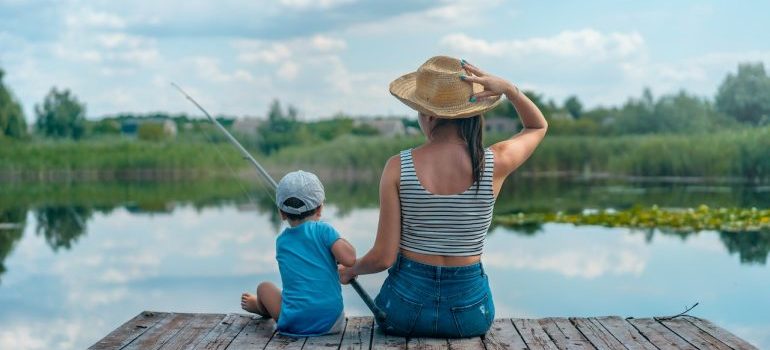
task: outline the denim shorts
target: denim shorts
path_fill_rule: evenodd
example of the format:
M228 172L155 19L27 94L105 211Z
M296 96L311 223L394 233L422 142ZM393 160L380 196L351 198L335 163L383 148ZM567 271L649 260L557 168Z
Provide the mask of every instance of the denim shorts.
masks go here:
M486 333L493 322L495 310L487 276L484 271L481 263L457 267L449 267L428 265L411 260L400 254L395 263L388 271L388 276L375 300L376 304L386 313L386 321L377 324L387 334L402 336L445 337L452 338L480 336Z

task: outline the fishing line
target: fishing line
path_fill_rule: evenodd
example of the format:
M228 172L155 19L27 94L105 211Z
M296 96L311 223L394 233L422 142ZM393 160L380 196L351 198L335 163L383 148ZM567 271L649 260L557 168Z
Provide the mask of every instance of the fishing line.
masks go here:
M226 159L223 152L219 149L218 144L213 135L211 135L204 127L200 129L213 146L217 155L227 168L230 173L236 175L236 181L244 194L257 210L259 207L258 200L253 197L243 183L243 179L238 176L235 170ZM172 82L171 85L177 89L181 93L199 109L203 112L206 117L214 123L217 127L219 124L209 113L176 84ZM263 181L257 181L265 195L274 203L276 203L274 197L271 193L270 189L265 185Z
M238 184L240 188L243 193L252 204L257 210L259 207L258 202L256 198L250 194L250 192L243 183L243 179L239 176L237 174L234 168L230 164L224 156L224 154L219 148L217 142L212 135L205 130L206 128L199 129L206 135L206 137L212 144L215 151L220 159L225 165L230 173L235 175L234 181ZM274 204L275 200L270 193L268 188L261 181L257 181L266 196L271 199Z

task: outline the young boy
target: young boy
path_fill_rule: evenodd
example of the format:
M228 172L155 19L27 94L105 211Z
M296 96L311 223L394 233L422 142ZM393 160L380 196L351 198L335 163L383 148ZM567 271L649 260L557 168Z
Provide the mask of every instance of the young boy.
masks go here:
M282 280L283 292L271 282L263 282L258 285L256 295L249 293L242 293L241 306L244 310L276 320L276 329L285 335L306 336L313 336L340 332L344 323L343 304L337 268L338 263L349 267L355 263L355 251L351 244L340 237L338 232L329 224L319 221L325 197L323 185L314 174L300 170L288 174L281 179L276 190L276 199L282 219L288 221L290 227L285 229L276 239L276 255Z

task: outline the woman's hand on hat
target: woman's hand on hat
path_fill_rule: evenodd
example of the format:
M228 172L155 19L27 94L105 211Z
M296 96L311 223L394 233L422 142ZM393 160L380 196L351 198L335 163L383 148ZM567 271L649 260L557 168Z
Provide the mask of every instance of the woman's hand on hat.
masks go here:
M464 81L480 84L484 87L484 91L472 95L471 102L475 102L481 100L489 98L496 98L501 95L512 91L516 91L516 88L509 82L499 77L488 74L477 67L464 60L461 61L462 66L469 75L461 75L461 79Z

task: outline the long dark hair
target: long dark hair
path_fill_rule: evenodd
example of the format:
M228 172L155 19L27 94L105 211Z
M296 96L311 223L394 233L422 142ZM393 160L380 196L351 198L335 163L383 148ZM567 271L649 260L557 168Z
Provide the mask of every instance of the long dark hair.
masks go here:
M447 124L453 124L457 126L459 136L467 143L467 147L471 158L473 184L479 185L484 169L484 158L483 139L484 122L482 114L470 117L454 119L444 119L435 125L434 129ZM478 192L478 185L475 190Z

